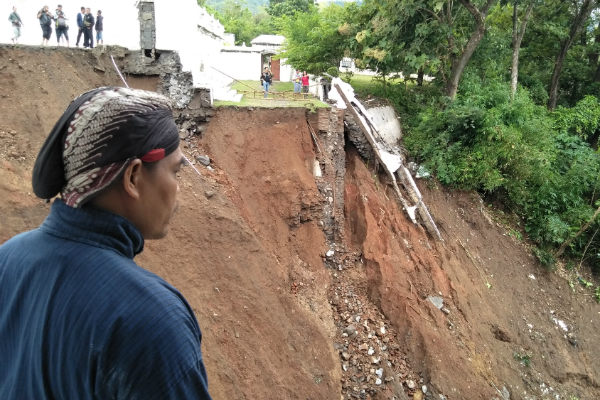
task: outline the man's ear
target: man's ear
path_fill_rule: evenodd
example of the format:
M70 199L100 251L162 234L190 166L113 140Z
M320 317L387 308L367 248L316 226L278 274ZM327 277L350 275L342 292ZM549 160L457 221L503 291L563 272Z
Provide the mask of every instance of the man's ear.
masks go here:
M122 180L123 189L126 194L127 195L136 200L141 197L141 184L143 180L143 165L141 159L135 159L127 166L124 172Z

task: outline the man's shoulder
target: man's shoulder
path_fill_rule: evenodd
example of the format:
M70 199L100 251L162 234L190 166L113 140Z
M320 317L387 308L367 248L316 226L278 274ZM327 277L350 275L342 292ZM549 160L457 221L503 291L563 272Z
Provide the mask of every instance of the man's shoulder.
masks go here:
M2 244L0 244L0 257L16 251L21 250L29 252L31 248L35 248L36 244L40 241L41 237L41 233L39 228L29 231L23 232L12 237Z

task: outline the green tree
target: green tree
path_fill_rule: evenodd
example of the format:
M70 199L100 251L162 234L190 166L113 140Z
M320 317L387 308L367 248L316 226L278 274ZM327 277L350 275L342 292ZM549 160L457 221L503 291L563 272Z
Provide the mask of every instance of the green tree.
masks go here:
M225 0L221 5L219 10L215 12L215 16L224 26L226 32L235 34L235 44L240 45L243 43L250 45L250 41L260 34L273 32L270 22L270 16L264 12L260 12L256 14L252 14L247 7L245 0Z
M572 21L570 25L569 33L561 42L559 51L556 57L553 71L550 82L549 93L548 108L552 110L556 107L558 95L559 79L563 68L563 64L569 49L579 31L585 26L587 20L596 4L596 0L583 0L579 5L579 1L575 1Z
M352 38L350 26L348 22L356 12L356 5L350 4L343 6L332 4L320 10L311 6L307 12L295 14L293 17L285 15L279 19L279 25L282 33L286 39L283 46L283 51L280 55L281 58L287 58L287 63L298 69L305 70L311 73L319 74L331 67L338 67Z
M310 0L270 0L267 8L267 12L273 17L292 16L298 12L308 12L310 8L314 5L314 1Z
M435 0L390 0L386 1L366 0L361 11L361 25L356 36L356 55L362 66L378 70L382 75L392 71L399 71L407 67L412 67L421 72L427 68L433 69L444 82L446 95L453 99L457 94L458 84L469 61L485 34L487 13L496 0L481 0L477 2L466 0L459 0L459 2Z

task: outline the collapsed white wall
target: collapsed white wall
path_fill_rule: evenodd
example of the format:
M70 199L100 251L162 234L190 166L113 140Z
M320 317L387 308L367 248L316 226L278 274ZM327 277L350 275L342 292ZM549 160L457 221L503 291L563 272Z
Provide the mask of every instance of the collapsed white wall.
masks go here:
M194 86L201 87L208 87L212 89L225 85L228 80L220 76L210 67L218 57L225 39L225 30L222 24L211 15L204 8L199 7L196 0L179 0L175 2L168 0L155 0L156 36L156 48L175 50L179 53L183 69L191 72L194 80Z

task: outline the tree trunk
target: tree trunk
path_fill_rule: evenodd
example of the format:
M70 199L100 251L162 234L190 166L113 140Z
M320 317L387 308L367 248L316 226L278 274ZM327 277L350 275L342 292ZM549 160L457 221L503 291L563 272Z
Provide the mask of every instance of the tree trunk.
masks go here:
M549 90L549 98L547 106L549 110L554 110L556 107L558 97L559 81L563 66L564 60L569 49L578 32L589 16L595 4L595 0L584 0L579 11L577 13L574 18L569 32L569 36L561 43L561 47L556 59L555 64L550 83Z
M424 74L424 69L425 68L421 67L418 69L417 80L417 86L423 86Z
M530 3L525 14L520 31L518 27L518 15L517 11L518 7L518 1L515 0L513 6L513 37L512 42L513 48L511 74L511 99L514 99L517 87L518 77L518 70L520 46L524 35L527 23L532 11L534 4L533 2Z
M594 76L594 82L600 82L600 64L599 62L600 54L597 49L590 55L590 63L596 68ZM596 46L600 45L600 27L599 27L597 28L596 29L595 38L595 42Z
M485 5L479 10L468 0L459 0L462 5L469 11L476 21L476 26L469 39L462 53L459 57L454 59L452 62L450 77L447 83L446 90L446 94L453 100L456 96L459 82L465 67L485 34L485 19L490 6L497 0L487 0Z

